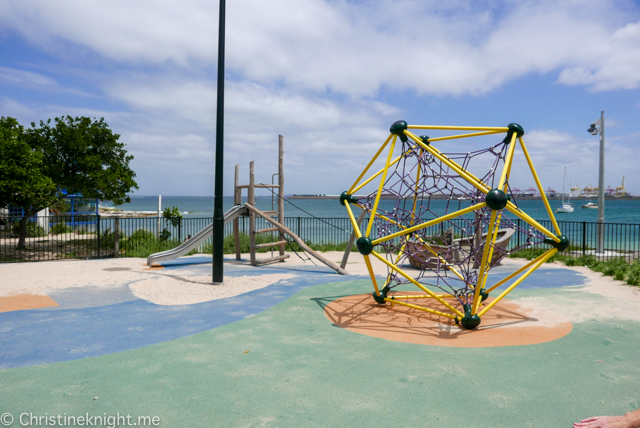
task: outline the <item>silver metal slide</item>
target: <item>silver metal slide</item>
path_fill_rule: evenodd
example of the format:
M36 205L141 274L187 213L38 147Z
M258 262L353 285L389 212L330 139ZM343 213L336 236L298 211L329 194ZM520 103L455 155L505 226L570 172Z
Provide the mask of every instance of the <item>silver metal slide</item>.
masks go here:
M213 224L210 224L190 239L175 248L150 255L147 259L147 265L151 266L156 263L177 258L185 255L197 247L206 240L212 236L213 228ZM241 205L236 205L224 214L224 223L225 225L242 215L248 215L248 211L247 208Z

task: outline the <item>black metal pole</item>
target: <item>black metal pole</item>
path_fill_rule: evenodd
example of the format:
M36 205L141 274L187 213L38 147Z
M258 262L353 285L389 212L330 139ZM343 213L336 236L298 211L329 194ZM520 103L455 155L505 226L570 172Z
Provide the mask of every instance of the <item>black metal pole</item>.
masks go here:
M213 283L223 283L223 255L224 225L223 202L223 160L224 146L223 142L224 120L224 90L225 48L225 0L220 0L219 19L218 54L217 93L216 141L215 178L214 208L213 225L213 245L212 278Z

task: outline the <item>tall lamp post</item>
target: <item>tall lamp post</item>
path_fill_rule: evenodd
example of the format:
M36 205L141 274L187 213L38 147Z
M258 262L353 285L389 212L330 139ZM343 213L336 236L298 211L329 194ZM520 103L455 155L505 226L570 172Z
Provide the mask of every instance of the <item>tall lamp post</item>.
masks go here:
M224 229L223 198L223 160L224 103L225 37L225 0L220 0L219 7L219 23L217 77L217 105L216 130L215 184L214 203L213 230L213 249L212 272L212 283L218 284L223 282L223 251Z
M592 123L590 128L587 131L594 135L600 135L599 168L598 208L597 235L596 254L600 254L604 255L604 206L605 202L604 195L604 173L605 169L604 165L605 153L605 124L604 111L602 111L600 119Z

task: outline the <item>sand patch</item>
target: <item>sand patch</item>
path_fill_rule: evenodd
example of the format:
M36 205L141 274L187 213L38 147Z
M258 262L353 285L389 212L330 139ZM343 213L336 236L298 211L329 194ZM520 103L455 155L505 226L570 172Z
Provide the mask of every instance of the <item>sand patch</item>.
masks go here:
M138 281L130 285L131 292L136 296L159 305L182 305L198 303L231 297L266 287L279 281L296 277L291 274L268 274L270 275L225 277L223 284L211 284L211 275L203 276L184 277L169 275L158 275L151 278Z
M503 299L483 316L481 325L475 330L467 330L455 324L451 319L404 306L377 305L370 294L362 294L337 299L325 307L325 315L333 324L351 331L388 340L417 344L452 347L496 347L525 345L549 342L560 338L570 333L572 329L572 323L560 314L532 305L523 305L518 302ZM444 311L440 303L433 299L413 299L406 302L433 309ZM408 294L403 291L392 294ZM491 302L493 298L489 298L486 303Z
M622 319L640 322L640 287L632 286L584 267L568 267L562 264L555 264L544 267L571 269L580 273L585 277L585 285L561 289L561 293L555 293L551 296L526 297L518 300L521 304L529 304L533 306L542 306L554 312L560 312L573 322L584 322L593 320Z

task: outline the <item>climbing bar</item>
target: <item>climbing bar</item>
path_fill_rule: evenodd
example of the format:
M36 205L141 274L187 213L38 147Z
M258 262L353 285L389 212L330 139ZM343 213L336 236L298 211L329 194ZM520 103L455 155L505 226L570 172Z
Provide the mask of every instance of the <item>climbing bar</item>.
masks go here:
M395 146L397 139L397 135L394 135L392 140L391 145L387 159L387 162L385 166L376 196L371 214L370 213L371 217L366 230L365 236L369 237L372 227L373 226L378 205L383 192L382 191L388 170L390 166L391 159Z
M535 220L525 213L521 211L512 203L508 202L505 208L509 211L529 224L556 242L560 243L560 238L559 238Z
M479 270L479 276L474 292L474 297L472 307L472 311L471 315L476 315L476 312L479 300L482 287L483 279L487 271L487 267L490 243L493 236L493 231L495 226L495 222L498 211L494 210L492 212L484 248L481 262Z
M415 142L434 156L439 160L448 166L469 183L485 194L489 191L488 187L483 182L461 167L454 161L445 156L436 149L429 145L424 144L417 136L408 131L404 133L415 141Z
M507 295L518 285L539 267L555 254L559 250L552 248L544 254L542 258L526 272L516 281L486 306L478 314L481 318L485 313L495 305Z
M480 209L486 206L486 202L481 202L483 203L476 204L466 208L449 214L406 229L378 239L372 241L373 244L376 245L381 243L425 228L444 222L453 218L458 217L471 212L477 209Z
M386 141L385 142L380 148L366 167L351 187L347 192L348 194L352 194L356 191L355 188L360 180L361 180L366 173L379 156L394 135L395 134L390 134ZM398 160L400 159L399 157Z
M408 125L407 128L412 129L422 129L445 130L466 130L487 131L508 132L510 128L506 127L488 127L466 126L445 126L423 125Z
M546 254L546 252L534 259L505 278L501 280L486 291L488 294L494 290L507 282L522 272L529 268L543 258Z
M510 143L505 161L503 168L502 174L499 181L497 188L503 189L506 182L508 178L508 173L510 170L512 164L514 151L516 146L515 142L517 135L515 132L512 135L511 143Z
M452 319L454 319L457 317L455 315L449 314L435 310L404 302L393 299L387 297L384 300L393 304L397 304L415 309L434 314Z
M500 130L492 130L488 131L473 133L456 135L443 137L429 138L428 141L429 143L439 141L441 141L464 138L496 134L504 132ZM411 128L411 126L408 127Z
M519 141L535 181L548 214L551 220L557 235L561 235L561 231L550 206L543 188L530 157L522 138L519 138Z
M437 300L453 312L457 314L462 317L464 316L459 310L455 308L431 291L405 273L405 272L389 262L384 258L374 251L375 252L370 253L375 257L394 270L399 273L419 288Z

